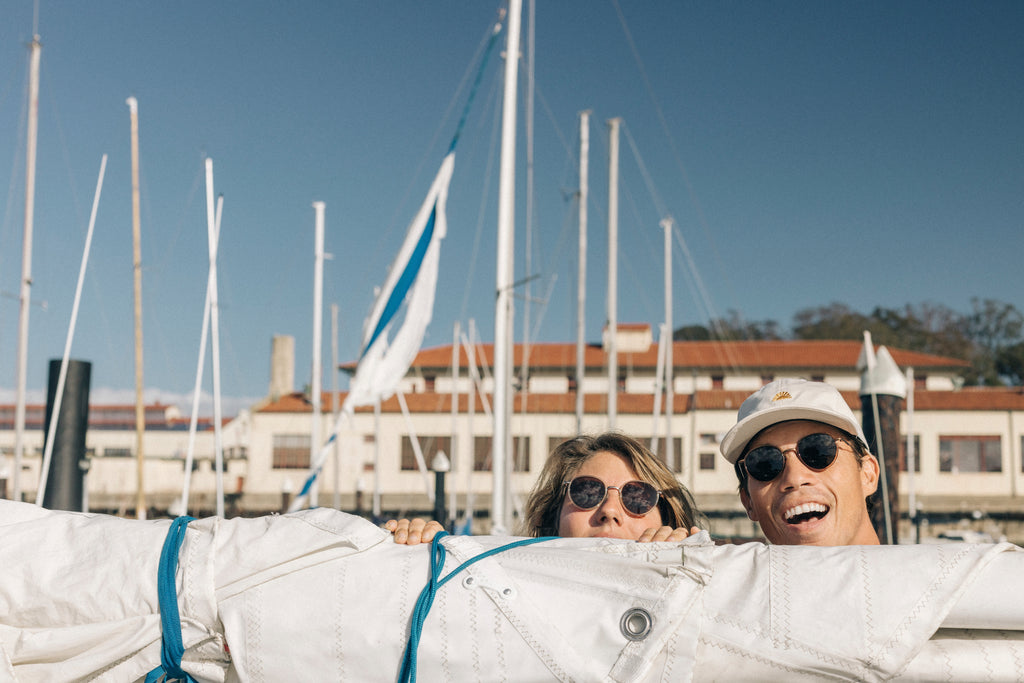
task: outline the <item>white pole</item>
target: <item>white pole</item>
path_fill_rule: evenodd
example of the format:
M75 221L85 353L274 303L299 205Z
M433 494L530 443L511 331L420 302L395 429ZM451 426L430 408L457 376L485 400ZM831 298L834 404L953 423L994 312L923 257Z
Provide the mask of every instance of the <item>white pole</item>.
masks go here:
M659 328L659 342L656 363L655 380L653 392L652 433L650 444L650 450L657 454L659 428L658 426L661 408L661 397L663 385L665 353L664 337L666 327L663 323Z
M580 112L580 157L578 211L578 260L576 359L576 434L582 433L582 423L584 411L585 345L586 258L587 244L588 176L589 152L589 124L590 110Z
M619 129L621 122L620 117L608 120L609 129L609 182L608 221L609 233L607 314L608 324L608 427L615 430L617 422L617 404L618 382L617 359L617 256L618 234L618 176L619 154Z
M320 442L321 401L322 351L322 293L324 246L324 220L325 202L316 201L312 204L315 215L315 243L314 290L311 399L312 413L310 448L310 461L315 462L322 446ZM309 507L314 508L318 506L319 476L313 483L309 493Z
M665 304L665 329L661 336L661 343L666 346L665 351L665 404L666 438L666 462L671 472L681 471L676 462L676 453L674 449L673 421L674 415L674 362L672 278L672 230L673 222L671 218L663 218L660 225L664 230Z
M468 456L465 481L467 493L466 513L471 528L473 516L475 512L475 491L473 474L476 466L475 412L478 371L475 351L477 334L475 324L475 319L470 318L469 323L469 339L466 345L468 372L471 378L468 399L467 421L468 425L467 435L468 447ZM479 394L486 399L482 389Z
M194 454L202 380L204 368L210 316L213 271L208 268L208 279L205 300L196 377L194 388L190 421L188 442L185 459L183 489L181 501L181 514L187 515L190 493L190 485ZM216 250L219 242L219 230L223 201L222 195L217 201L213 243L214 253L211 261L215 261Z
M453 328L452 363L451 408L451 433L449 451L452 476L450 480L448 509L449 513L449 519L456 520L456 475L458 471L457 422L459 408L458 404L459 396L458 384L460 371L460 356L459 352L460 322L455 320Z
M53 445L62 402L70 353L75 330L83 283L92 241L97 210L104 178L107 155L103 154L83 253L80 267L66 341L61 363L49 427L44 450L43 462L41 467L39 484L37 488L36 505L42 506L52 457Z
M372 508L372 512L374 520L379 520L382 514L381 505L380 476L380 430L381 404L379 396L375 399L374 408L374 432L375 436L374 443L373 493Z
M22 264L22 275L20 285L16 383L15 434L13 485L13 500L21 501L22 495L20 479L24 446L24 429L25 423L29 313L32 278L31 269L33 239L37 136L39 79L39 66L42 46L37 34L30 45L30 69L26 163L26 182Z
M136 457L137 475L136 518L145 520L147 512L145 498L144 475L145 454L144 449L145 417L143 368L142 295L140 205L139 178L138 107L136 98L130 97L125 101L130 110L131 134L132 223L133 245L134 334L135 348L135 373L136 395L135 409L136 427Z
M917 514L915 490L914 486L916 463L916 453L914 441L913 423L914 411L914 372L913 367L907 367L905 371L907 390L906 451L907 483L909 515L910 525L913 530L915 544L921 541L917 536L916 518Z
M491 513L492 533L502 535L509 529L508 508L509 489L507 466L511 440L510 430L513 321L514 221L516 115L517 84L521 10L521 0L510 0L506 55L499 190L498 233L497 237L494 394L494 424L492 468L493 484Z
M219 302L216 261L219 238L220 220L215 209L212 159L206 158L207 215L208 233L208 249L210 256L210 318L214 417L214 453L216 496L216 516L221 518L225 517L223 474L224 466L221 433L222 414L221 405L219 342Z
M338 315L339 309L337 303L331 303L332 331L332 340L331 344L332 352L331 376L332 380L332 416L335 423L338 421L340 409L340 394L338 386L338 368L339 364L338 335ZM340 476L340 458L339 439L335 438L332 451L334 471L334 484L333 509L341 509Z
M534 142L533 134L534 112L534 68L535 0L528 1L527 77L526 108L525 114L526 146L525 234L525 266L523 336L520 367L520 409L524 414L527 410L529 379L529 363L531 344L532 266L533 200ZM521 439L517 451L517 457L522 457L525 440Z

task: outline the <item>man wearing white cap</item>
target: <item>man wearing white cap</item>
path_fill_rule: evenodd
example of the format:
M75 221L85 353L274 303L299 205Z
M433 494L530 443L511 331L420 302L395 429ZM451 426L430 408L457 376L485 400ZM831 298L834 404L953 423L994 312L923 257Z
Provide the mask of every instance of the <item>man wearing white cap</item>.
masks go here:
M746 399L740 407L737 424L727 433L721 444L721 452L735 468L739 483L739 494L749 518L759 523L766 538L773 544L833 546L878 544L879 540L870 519L865 499L878 488L879 462L868 450L862 429L847 403L835 388L825 383L786 378L769 383Z

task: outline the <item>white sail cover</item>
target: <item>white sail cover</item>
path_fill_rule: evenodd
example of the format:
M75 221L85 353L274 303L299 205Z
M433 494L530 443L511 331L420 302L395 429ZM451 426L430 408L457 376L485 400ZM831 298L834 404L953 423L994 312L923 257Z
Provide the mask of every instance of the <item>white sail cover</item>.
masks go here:
M440 587L423 623L416 670L422 680L601 681L823 680L1016 681L1024 679L1024 555L1015 545L938 545L826 548L747 545L717 546L704 533L680 543L643 544L605 539L555 539L498 553L469 566ZM326 508L280 516L197 520L188 527L175 574L184 648L183 668L198 681L397 680L416 599L429 578L430 546L396 546L385 532L362 519ZM28 504L0 501L0 681L137 681L160 663L161 632L157 592L157 564L170 521L135 521L100 515L47 511ZM463 562L512 539L487 536L445 538L444 575Z

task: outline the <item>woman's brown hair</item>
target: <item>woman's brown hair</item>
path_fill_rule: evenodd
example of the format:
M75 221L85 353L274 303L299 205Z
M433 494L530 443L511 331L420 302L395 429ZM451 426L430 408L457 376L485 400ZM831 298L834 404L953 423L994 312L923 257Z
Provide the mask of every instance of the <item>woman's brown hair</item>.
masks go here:
M641 480L653 484L661 493L658 504L663 526L689 529L697 524L699 513L690 493L679 482L661 460L637 440L618 432L606 432L598 435L582 435L562 442L550 454L528 499L519 534L536 537L557 535L559 517L565 494L564 482L570 480L587 459L600 452L609 452L625 458Z

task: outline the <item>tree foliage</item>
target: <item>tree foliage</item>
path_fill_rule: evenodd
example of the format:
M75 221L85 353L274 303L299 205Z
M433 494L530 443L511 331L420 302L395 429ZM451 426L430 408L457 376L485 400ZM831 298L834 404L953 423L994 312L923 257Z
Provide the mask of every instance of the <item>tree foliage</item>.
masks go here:
M895 309L877 307L867 314L855 311L845 304L836 302L820 307L803 309L794 314L791 330L783 332L778 323L771 320L746 322L738 312L732 311L724 318L712 320L708 326L692 325L674 330L674 340L772 340L776 339L829 340L841 339L860 340L867 329L875 343L897 348L962 359L972 364L963 377L966 385L1024 385L1024 316L1011 304L989 299L973 299L971 312L962 314L940 304L927 303Z

